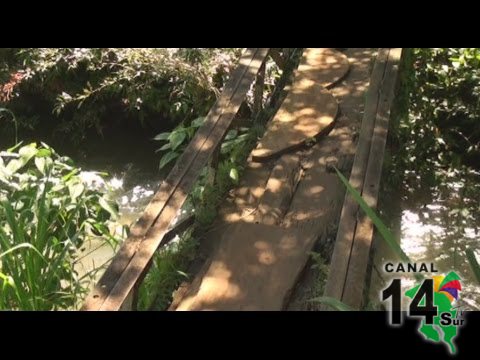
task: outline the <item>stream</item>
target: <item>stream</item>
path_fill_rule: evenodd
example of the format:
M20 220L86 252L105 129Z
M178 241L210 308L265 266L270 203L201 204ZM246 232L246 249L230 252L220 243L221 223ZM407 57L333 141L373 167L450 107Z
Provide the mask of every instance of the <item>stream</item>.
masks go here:
M98 169L91 169L83 167L81 175L85 183L92 187L105 187L109 189L109 197L116 202L119 206L118 218L116 222L117 226L112 230L117 238L124 239L126 236L125 228L129 227L138 219L160 185L161 177L158 172L152 171L147 171L130 162L126 168L109 171L105 181L97 174ZM76 265L76 269L80 277L99 268L88 281L88 287L91 288L100 277L103 271L113 257L119 246L113 247L101 237L92 237L85 243L80 252L80 258Z
M126 230L138 219L158 188L166 174L159 171L158 167L160 155L155 153L159 144L150 140L158 130L133 128L131 129L119 129L106 135L102 138L97 135L91 136L90 140L78 147L63 143L54 147L61 153L65 153L72 158L81 169L80 175L87 187L105 190L109 198L119 205L118 218L112 224L111 232L120 242L114 246L101 237L93 237L87 240L79 252L75 267L79 278L85 277L84 282L90 290L99 279L120 245L126 237Z
M479 228L473 217L469 217L469 212L461 209L465 199L462 191L467 182L463 179L454 179L442 185L443 190L434 196L432 201L415 209L411 207L403 207L401 223L401 245L406 254L415 262L433 263L440 274L446 275L449 271L454 271L460 276L462 288L459 295L459 304L474 310L480 310L480 285L476 280L465 253L466 248L472 248L478 261L480 259ZM411 277L406 277L403 285L407 288L411 288L415 282ZM478 178L478 174L472 173L473 176Z

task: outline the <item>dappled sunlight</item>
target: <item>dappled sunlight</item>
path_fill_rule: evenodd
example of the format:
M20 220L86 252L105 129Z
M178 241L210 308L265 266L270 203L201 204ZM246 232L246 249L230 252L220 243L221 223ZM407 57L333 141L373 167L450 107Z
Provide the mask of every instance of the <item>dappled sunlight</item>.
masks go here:
M263 265L270 265L274 264L277 260L273 250L272 251L271 245L267 243L262 241L259 241L254 244L254 246L258 251L258 262Z
M278 192L282 189L282 185L284 185L279 179L271 178L268 180L269 191L276 193L274 192Z
M336 98L323 87L342 79L348 71L348 64L333 55L324 62L329 65L320 71L320 65L311 59L299 70L306 74L298 74L282 106L268 126L266 131L257 148L252 152L253 163L258 162L255 169L247 165L245 176L220 211L221 218L214 223L212 233L208 237L215 245L215 250L193 282L177 309L182 310L278 310L282 308L284 297L289 293L308 259L310 251L318 236L325 233L339 213L344 194L344 190L336 175L330 171L332 165L347 170L355 151L352 123L356 123L359 107L352 107L348 104L335 129L334 124L339 111ZM363 92L367 87L368 79L363 68L369 65L367 60L358 64L362 72L362 83L355 76L360 77L354 70L354 80L363 87L353 86L351 80L347 86L341 86L343 97L357 96L363 103ZM298 145L298 167L282 163L287 156L274 157L295 150ZM325 49L311 49L311 51L321 53ZM308 139L310 147L302 147ZM300 175L300 180L296 180L296 170ZM293 190L285 191L287 185ZM322 138L318 134L330 136Z
M268 159L276 154L280 154L292 147L301 146L307 141L323 134L330 130L337 115L338 110L338 106L333 96L326 90L322 88L314 98L308 100L302 95L302 101L309 101L309 107L302 104L294 106L293 109L288 108L288 103L283 105L283 111L279 111L267 128L264 136L260 141L258 146L252 153L254 159ZM311 104L316 105L313 108Z
M316 185L310 188L310 192L312 195L316 195L321 193L321 192L325 190L326 189L322 186Z
M325 134L333 128L333 123L338 113L338 105L332 94L325 89L338 81L348 73L349 67L348 59L341 53L327 49L318 48L305 50L304 59L300 65L295 76L295 81L281 108L268 126L264 136L252 154L255 161L264 161L274 156L279 155L298 146L304 145L307 141Z
M425 224L420 221L419 215L411 211L407 210L402 213L402 247L407 254L414 260L421 260L427 250L427 243L433 238L430 236L434 234L438 236L442 234L443 230L439 225Z
M206 267L204 275L196 279L189 290L180 303L176 310L247 310L279 310L282 302L280 294L292 286L295 277L289 269L298 261L305 261L308 255L301 251L302 245L297 242L309 241L299 238L295 231L289 231L276 226L239 222L225 231L218 248L213 255L211 263ZM239 252L244 255L238 257Z

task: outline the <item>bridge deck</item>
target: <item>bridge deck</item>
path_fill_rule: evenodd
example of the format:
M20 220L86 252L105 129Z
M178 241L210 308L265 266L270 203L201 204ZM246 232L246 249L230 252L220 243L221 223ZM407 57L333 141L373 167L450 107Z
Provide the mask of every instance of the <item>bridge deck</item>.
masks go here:
M351 65L344 54L330 49L306 49L292 86L280 109L268 125L266 133L252 152L240 184L222 206L217 219L203 242L212 245L208 258L191 283L181 288L171 306L171 310L281 310L285 307L317 241L326 242L332 231L338 230L325 295L337 298L356 308L362 307L374 226L359 211L332 169L332 164L346 174L352 170L350 181L361 193L370 206L376 206L389 119L401 49L380 49L371 75L355 78L349 70ZM275 49L247 49L221 96L209 113L205 124L199 130L131 231L130 235L97 285L85 302L83 310L120 310L141 281L156 250L168 242L171 224L200 173L216 151L256 78L255 98L261 100L266 58L270 54L274 59L280 57ZM357 146L354 130L362 125ZM370 79L366 103L362 99ZM261 105L257 100L254 107L258 110ZM361 121L356 118L363 113ZM355 99L350 106L349 99Z
M252 153L245 176L228 203L221 208L220 217L206 241L214 242L212 254L192 282L181 290L172 305L171 310L280 310L284 308L307 262L314 245L336 221L345 191L335 174L328 170L332 164L348 172L355 148L348 118L344 116L339 119L335 129L329 136L338 112L337 100L324 86L331 87L347 74L348 68L345 56L339 53L323 49L307 49L296 73L294 83L289 93L258 146ZM316 145L308 149L299 147L308 139L319 136ZM365 88L365 82L349 83L348 76L344 81L356 91L362 92L361 87Z

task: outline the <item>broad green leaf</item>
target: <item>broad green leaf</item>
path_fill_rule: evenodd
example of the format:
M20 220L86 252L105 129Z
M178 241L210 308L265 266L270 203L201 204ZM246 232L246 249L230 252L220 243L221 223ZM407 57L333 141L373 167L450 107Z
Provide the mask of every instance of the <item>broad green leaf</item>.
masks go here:
M24 166L24 164L22 160L18 159L14 159L10 161L9 162L5 168L5 169L8 173L8 175L12 175L14 174Z
M152 139L156 140L168 140L169 136L170 136L170 132L163 132L165 133L161 133L157 135Z
M172 132L169 138L170 143L173 151L174 150L175 150L183 143L187 136L186 132L182 130L178 130L180 131L176 131Z
M180 153L174 152L170 152L166 154L161 158L159 166L160 169L164 168L167 164L179 157Z
M8 175L7 171L5 167L4 161L3 160L1 156L0 158L0 179L7 181L6 179Z
M234 129L232 130L230 130L225 137L225 141L231 140L237 137L238 133L238 131Z
M354 309L342 302L337 299L329 297L319 297L308 301L314 302L318 302L331 307L332 308L339 311L354 311Z
M52 156L52 151L50 149L42 148L43 149L39 149L36 155L38 157L48 157Z
M28 145L21 147L19 151L20 158L11 160L6 167L9 173L13 175L14 174L24 166L28 163L31 158L36 155L37 151L36 146L37 145L33 143Z
M45 158L41 157L36 157L34 160L36 166L39 171L43 174L45 174Z
M63 183L61 183L56 185L51 188L51 192L58 192L64 189L67 186Z
M0 272L0 278L2 281L3 282L2 291L5 291L7 286L9 286L13 288L15 288L15 283L12 277Z
M234 182L235 184L238 183L239 179L239 175L237 170L236 168L232 168L230 171L229 176Z
M171 147L171 143L168 143L164 144L160 149L159 147L158 151L163 151L171 149L172 145Z
M191 122L191 126L197 128L203 125L205 121L206 117L199 117L195 119Z
M24 146L23 147L19 149L19 154L21 158L24 162L26 164L32 157L36 155L38 151L35 143L31 143L31 144Z
M74 200L82 194L85 188L83 184L79 182L77 183L69 184L68 187L71 198Z
M78 169L74 169L72 170L66 175L62 177L62 181L65 182L66 182L71 179L72 176L76 175L79 171Z

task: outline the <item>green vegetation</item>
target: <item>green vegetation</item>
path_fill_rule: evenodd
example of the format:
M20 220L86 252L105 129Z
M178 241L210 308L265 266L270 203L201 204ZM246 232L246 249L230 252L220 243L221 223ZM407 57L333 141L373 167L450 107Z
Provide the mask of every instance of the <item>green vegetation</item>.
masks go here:
M188 197L183 210L195 214L195 224L180 237L177 242L160 251L154 258L151 269L140 289L140 300L138 306L139 310L156 309L166 309L170 303L173 292L181 282L188 279L187 271L189 265L194 258L198 244L197 240L209 227L213 222L217 214L218 207L229 190L239 181L247 156L256 143L257 138L264 130L263 124L258 123L249 128L234 129L228 132L221 146L218 165L214 168L207 166ZM198 125L194 124L191 128L185 128L182 124L171 132L160 134L155 140L165 140L165 145L160 149L167 151L160 161L161 168L171 161L171 153L176 157L182 153L176 149L181 145L180 140L186 147Z
M46 139L64 154L69 144L91 147L91 139L108 142L112 134L130 134L130 128L142 128L143 143L152 144L151 156L163 174L171 168L203 123L206 115L226 82L241 53L241 49L165 48L140 49L128 48L5 48L0 50L0 138L2 149L0 162L0 309L60 309L75 308L84 295L92 274L79 275L75 268L79 256L78 251L89 237L101 237L113 246L120 240L111 235L117 208L103 191L88 188L82 181L79 168L69 158L58 155L51 147L39 142ZM478 234L480 189L480 49L407 49L402 66L401 80L389 138L390 151L386 154L383 198L400 198L402 208L421 212L424 222L441 225L445 230L439 239L449 250L454 266L465 267L479 280L480 269L475 254L479 246L471 235L472 228ZM140 290L139 309L165 309L170 304L172 292L188 275L188 268L197 251L199 240L215 219L218 207L230 189L240 181L247 156L263 132L265 124L281 103L285 86L298 62L301 51L293 51L285 71L281 72L273 62L267 63L264 101L265 109L254 114L250 93L222 144L218 156L204 170L187 199L182 211L195 214L195 224L157 254ZM395 219L381 212L382 220L363 203L361 197L349 189L390 247L403 260L408 260L391 230ZM318 257L315 262L319 273L318 288L322 288L326 275L325 266ZM32 144L5 150L22 140ZM319 299L324 303L337 308L343 307L327 299ZM429 204L440 204L436 210L428 210ZM347 188L350 184L338 173Z
M209 228L216 217L218 208L230 189L239 182L248 156L259 138L264 132L266 123L276 111L286 94L282 89L289 81L294 70L298 64L301 52L293 52L287 68L280 77L277 76L278 68L269 66L269 81L274 81L277 85L268 89L267 94L270 100L265 108L257 114L249 113L249 118L244 120L240 125L232 127L225 137L221 145L217 164L205 167L199 179L191 191L183 208L184 212L195 214L195 224L178 238L178 242L159 252L154 258L151 269L140 289L140 300L138 306L139 311L150 309L163 310L170 304L173 292L181 282L188 279L188 268L195 255L198 245L198 241ZM170 132L165 132L156 136L155 140L164 142L158 151L163 153L160 163L161 168L173 163L173 159L179 156L194 135L195 131L204 121L203 116L195 119L187 125L183 122ZM159 289L159 283L165 285Z
M164 248L160 249L153 259L152 266L139 290L139 295L137 307L138 310L166 310L170 304L172 297L172 293L179 285L183 281L189 278L186 272L190 263L195 259L198 245L196 238L192 235L194 228L192 226L171 243Z
M240 49L158 48L25 48L23 49L0 49L0 85L0 105L7 105L18 117L19 125L23 130L46 126L58 135L68 134L77 143L85 139L87 129L94 129L101 134L106 127L131 121L147 122L154 127L171 126L181 121L194 119L209 110L240 54Z
M79 277L74 267L78 252L89 236L103 236L113 247L117 241L110 234L108 226L110 218L115 217L115 206L99 191L87 189L79 175L80 171L69 158L60 156L51 148L44 144L38 146L34 143L24 146L19 145L15 148L0 153L0 309L39 310L73 309L86 291L90 274Z
M198 244L198 240L211 225L216 217L218 208L229 190L238 182L244 169L244 164L258 137L264 130L264 122L256 122L251 128L232 129L226 136L221 146L218 165L214 168L207 166L188 197L183 209L184 211L195 215L195 224L179 237L177 242L160 251L154 258L151 269L147 275L145 280L140 288L140 300L138 306L139 310L155 309L160 310L166 309L170 303L173 292L181 282L188 279L188 267L195 256ZM171 144L172 134L177 134L185 129L182 125L169 133L161 134L167 145ZM161 166L164 158L175 151L169 149L160 162ZM268 109L262 115L269 114Z
M383 177L391 180L389 187L394 193L400 191L402 208L418 213L423 223L442 227L442 234L433 234L428 251L437 262L444 262L447 267L462 271L465 277L471 272L465 251L469 249L478 251L478 242L472 234L477 233L480 217L480 127L480 50L473 48L423 48L421 49L409 49L404 60L397 106L393 114L393 128L391 132L391 155L388 159L389 171ZM444 251L438 252L438 248L449 249L446 253L447 257L441 256Z
M476 282L480 285L480 265L476 259L475 255L472 249L467 249L466 252L467 258L469 262L469 264L475 277Z
M467 216L467 212L477 221L479 193L478 185L480 149L480 104L479 100L480 82L480 49L454 49L450 48L432 49L411 49L405 60L400 100L401 104L394 133L395 143L393 161L396 172L403 175L402 184L404 191L404 199L421 199L426 202L451 190L448 186L459 180L465 191L463 195L465 199L463 215Z
M443 233L431 236L430 244L436 261L448 261L448 267L461 268L464 274L473 273L472 279L480 283L480 269L474 251L479 249L477 240L466 234L469 229L477 233L480 216L480 172L480 49L466 48L423 48L419 49L405 49L400 71L400 83L397 91L396 102L392 111L388 150L385 159L380 198L380 210L383 220L369 207L341 173L337 172L347 189L374 224L379 234L400 261L409 261L408 257L398 244L399 239L390 229L398 227L402 210L408 209L420 214L422 222L442 227ZM432 204L437 205L433 211L427 207ZM315 299L327 304L329 299Z

